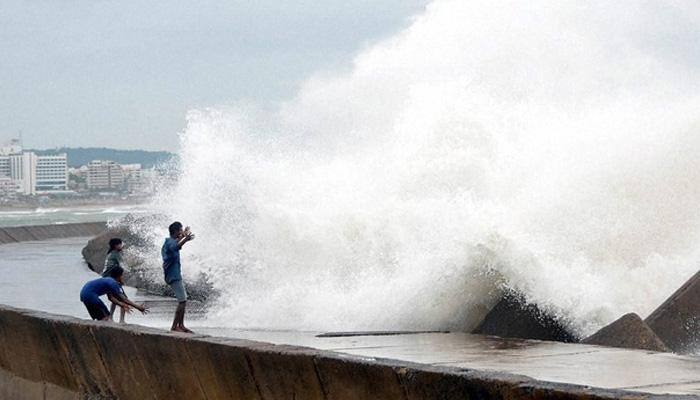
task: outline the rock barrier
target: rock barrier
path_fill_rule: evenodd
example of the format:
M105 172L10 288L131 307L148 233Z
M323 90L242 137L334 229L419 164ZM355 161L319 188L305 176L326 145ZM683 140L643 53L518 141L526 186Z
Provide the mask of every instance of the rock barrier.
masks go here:
M0 397L23 399L208 399L271 399L367 400L398 399L404 400L437 399L648 399L659 397L631 392L599 389L567 384L541 382L518 375L415 364L407 362L355 356L301 347L278 345L246 340L184 335L139 326L102 323L8 307L0 305Z
M472 333L514 338L568 342L578 342L580 338L552 314L546 312L535 304L528 303L522 294L509 290L477 327Z
M668 348L663 342L643 320L636 313L628 313L612 323L604 327L592 335L582 341L582 343L614 347L640 349L661 352L669 352Z
M84 223L76 223L12 227L0 227L0 245L14 243L29 241L41 241L45 240L75 237L90 237L96 235L105 230L107 224L103 222L86 222Z
M646 318L645 322L668 347L675 352L685 354L696 352L700 345L700 272L698 272L692 277L661 305Z

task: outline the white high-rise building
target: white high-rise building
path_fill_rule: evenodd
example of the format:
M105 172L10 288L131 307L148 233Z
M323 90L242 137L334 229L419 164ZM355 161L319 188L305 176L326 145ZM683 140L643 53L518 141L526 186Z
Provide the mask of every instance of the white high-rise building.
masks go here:
M20 147L14 146L11 151L3 151L11 153L6 155L0 155L0 178L5 177L11 179L18 192L25 195L33 195L39 192L64 191L67 190L68 173L66 154L38 156L33 152L23 152Z
M67 190L68 174L67 155L63 153L64 154L37 156L36 167L36 177L35 190L39 192L62 191Z
M32 195L36 194L36 178L37 156L34 152L25 152L20 154L13 154L8 156L10 168L10 177L16 184L19 192L25 195Z

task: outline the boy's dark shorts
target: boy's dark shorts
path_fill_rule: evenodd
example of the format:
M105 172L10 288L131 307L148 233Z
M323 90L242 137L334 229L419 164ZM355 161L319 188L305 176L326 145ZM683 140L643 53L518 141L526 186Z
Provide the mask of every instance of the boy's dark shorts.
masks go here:
M106 317L111 316L107 308L104 303L100 301L99 304L95 304L83 303L87 309L89 314L93 320L102 320Z

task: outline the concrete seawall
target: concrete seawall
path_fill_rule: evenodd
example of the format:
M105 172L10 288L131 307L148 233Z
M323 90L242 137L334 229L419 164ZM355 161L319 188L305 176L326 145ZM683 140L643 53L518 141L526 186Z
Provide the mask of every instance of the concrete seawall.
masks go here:
M338 399L342 400L383 399L623 399L651 399L659 396L620 391L587 388L582 386L541 382L523 376L463 369L434 367L406 362L349 355L301 347L270 344L245 340L176 334L150 328L102 323L8 307L0 305L0 399L209 399Z
M20 226L22 227L0 227L0 245L5 244L29 241L39 241L43 240L76 237L91 237L100 233L106 229L106 223L102 222L86 222L84 223L56 224L52 225Z

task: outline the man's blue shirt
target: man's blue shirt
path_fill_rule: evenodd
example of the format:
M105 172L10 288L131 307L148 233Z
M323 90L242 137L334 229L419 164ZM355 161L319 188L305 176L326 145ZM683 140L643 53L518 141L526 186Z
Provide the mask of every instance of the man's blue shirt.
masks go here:
M102 302L99 297L106 294L119 295L122 293L121 287L117 281L110 277L105 278L100 278L87 282L83 287L80 293L80 300L87 304L97 304Z
M161 254L163 259L163 266L165 281L169 284L178 280L182 280L180 258L180 251L177 240L170 237L165 240L161 250Z

